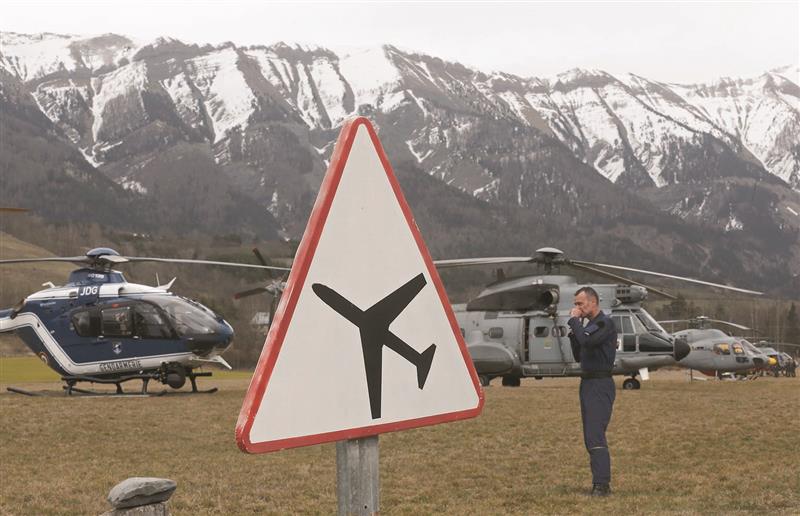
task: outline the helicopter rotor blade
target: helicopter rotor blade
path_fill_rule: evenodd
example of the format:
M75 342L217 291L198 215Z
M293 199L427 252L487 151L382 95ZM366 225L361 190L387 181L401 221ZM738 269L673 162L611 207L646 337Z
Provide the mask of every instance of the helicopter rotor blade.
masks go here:
M39 258L10 259L0 260L0 264L24 263L41 262L67 262L83 264L87 263L91 263L91 260L85 256L77 256L73 257L61 257Z
M447 259L432 261L437 268L448 268L472 266L508 263L532 263L537 259L534 257L488 257L484 258Z
M212 261L208 260L186 259L163 258L143 257L121 257L131 262L148 262L175 263L199 264L224 266L263 269L272 270L289 271L291 268L284 267L260 265L229 262Z
M263 256L258 248L254 247L252 251L259 263L264 266L268 266L268 264L266 260ZM268 268L267 273L270 279L274 278L273 272L269 270Z
M589 271L593 273L626 283L641 286L645 288L649 291L672 300L676 300L677 297L664 291L620 275L618 275L592 267L588 266L583 263L570 262L569 265L575 268Z
M720 288L738 292L756 295L763 295L763 292L744 289L685 277L645 270L607 264L591 262L570 260L571 264L594 266L616 269L662 277L698 284Z
M261 253L259 249L254 247L252 251L261 265L267 266L268 264L267 262Z
M255 287L257 288L250 289L243 291L238 292L234 294L234 299L239 299L263 293L270 293L269 289L265 287Z
M728 325L735 328L743 330L748 331L752 330L752 328L742 325L726 321L713 319L707 319L707 321L712 322L724 324Z

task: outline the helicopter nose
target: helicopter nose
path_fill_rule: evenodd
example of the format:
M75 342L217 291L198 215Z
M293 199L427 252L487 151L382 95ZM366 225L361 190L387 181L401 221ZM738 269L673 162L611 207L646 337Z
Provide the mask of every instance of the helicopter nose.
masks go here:
M194 336L189 339L187 343L188 346L193 353L200 356L204 356L210 353L211 351L220 346L221 340L222 340L219 335L210 334L206 335Z
M690 353L691 349L687 342L682 339L676 339L674 343L674 356L676 361L679 361L686 357Z
M213 351L221 352L228 348L233 338L234 332L231 326L223 320L218 325L212 333L200 335L194 335L189 338L187 344L193 353L202 356L207 355Z

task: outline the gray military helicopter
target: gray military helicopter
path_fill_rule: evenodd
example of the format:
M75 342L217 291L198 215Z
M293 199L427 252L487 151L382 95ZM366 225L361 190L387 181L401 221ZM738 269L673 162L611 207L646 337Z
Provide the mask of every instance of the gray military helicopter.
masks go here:
M609 268L668 278L757 295L762 293L683 277L613 265L567 259L561 250L548 247L539 249L533 257L508 257L441 260L433 262L440 268L519 263L535 263L544 268L544 274L505 279L501 270L497 282L486 287L478 296L467 303L453 306L455 313L482 384L487 386L493 378L501 377L503 386L519 386L522 377L534 378L576 376L581 374L580 365L574 359L569 342L566 322L573 303L573 293L583 286L592 286L600 296L600 308L612 317L618 329L618 348L613 374L629 376L623 383L623 389L638 389L642 386L636 376L647 379L651 370L681 362L692 350L685 340L675 340L641 305L649 291L673 299L673 295L600 268ZM562 265L617 280L615 284L579 284L574 277L557 273Z
M613 265L567 259L559 249L547 247L539 249L533 257L497 257L435 260L434 264L441 269L457 267L519 263L536 263L544 268L544 274L506 279L502 270L498 270L498 281L488 286L474 299L465 304L455 304L453 308L481 382L486 387L495 377L502 377L503 386L519 386L523 376L532 378L579 376L582 370L572 355L566 324L574 292L586 284L578 283L574 277L558 274L560 266L567 266L616 280L615 284L589 284L599 293L601 309L611 315L618 329L618 351L613 374L629 376L623 383L623 389L638 389L642 386L636 376L649 379L649 371L674 364L687 356L691 349L685 341L676 341L641 305L650 292L672 299L676 297L663 291L599 268L612 268L753 294L758 292L667 274ZM237 298L262 293L273 295L273 306L282 289L281 281L272 280L267 284L237 294Z
M691 348L690 354L678 361L679 365L689 369L691 379L691 372L697 370L707 376L721 378L724 373L735 373L740 375L748 373L754 373L775 364L775 360L769 357L764 351L757 348L746 339L742 337L732 336L719 329L711 327L714 325L726 325L741 331L755 331L748 327L727 321L712 319L705 316L698 316L691 319L660 321L661 324L670 324L683 323L693 327L673 333L675 340L684 340Z

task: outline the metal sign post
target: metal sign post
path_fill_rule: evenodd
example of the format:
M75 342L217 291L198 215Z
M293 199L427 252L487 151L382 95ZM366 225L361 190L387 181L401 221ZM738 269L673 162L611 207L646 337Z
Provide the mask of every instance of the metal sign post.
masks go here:
M379 435L336 442L337 480L337 495L338 515L343 516L369 516L378 514L379 510Z

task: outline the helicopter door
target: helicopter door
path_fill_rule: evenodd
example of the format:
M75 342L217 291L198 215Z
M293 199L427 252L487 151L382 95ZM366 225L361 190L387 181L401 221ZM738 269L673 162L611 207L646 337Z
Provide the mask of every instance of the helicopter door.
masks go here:
M563 347L569 347L569 342L566 327L555 325L552 319L546 318L532 317L527 319L525 326L527 331L526 334L525 349L527 349L526 361L529 363L556 363L563 364L565 361Z
M625 352L635 352L637 348L637 337L631 315L615 315L612 317L618 334L618 342L620 338L622 342L622 348L617 350Z

